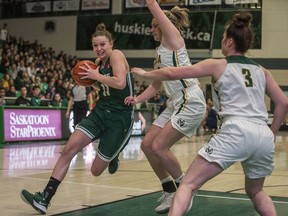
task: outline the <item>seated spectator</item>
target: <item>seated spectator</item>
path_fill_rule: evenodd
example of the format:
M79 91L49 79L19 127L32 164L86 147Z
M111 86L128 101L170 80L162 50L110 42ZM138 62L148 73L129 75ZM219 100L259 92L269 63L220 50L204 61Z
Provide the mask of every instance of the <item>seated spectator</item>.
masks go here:
M14 81L15 86L16 90L20 90L21 87L25 85L24 78L23 80L23 75L24 71L19 71L17 74L17 75Z
M5 74L8 72L9 68L10 62L8 57L6 57L2 59L0 65L0 73L4 75Z
M56 92L60 94L61 98L64 98L66 96L67 88L67 82L62 81L64 80L58 79L57 81Z
M32 90L31 105L34 106L40 106L41 102L40 91L40 87L38 86L34 86L33 85Z
M18 73L17 66L15 62L13 62L9 68L7 72L13 80L16 79Z
M35 77L37 73L37 69L34 62L30 62L29 64L28 62L27 72L30 78L30 79L34 80Z
M7 73L5 75L4 73L3 82L3 86L6 90L7 91L10 89L9 86L10 75Z
M44 95L44 98L48 100L50 100L52 98L51 93L47 91Z
M51 107L67 107L68 105L68 101L66 100L62 100L60 95L59 93L55 93L55 95L54 95L52 100L50 104Z
M29 106L31 105L31 101L27 98L27 88L24 86L23 85L20 89L20 93L21 95L16 99L15 104L15 105L24 106Z
M42 84L40 75L36 75L33 80L32 86L34 86L35 85L40 87L40 91L41 90L41 86ZM47 90L45 88L45 91L43 93Z
M17 97L16 90L14 85L11 85L6 93L6 97Z
M21 59L18 64L17 66L17 70L19 71L23 71L27 72L27 67L26 68L24 59ZM29 77L28 73L27 73L27 77Z
M50 93L50 100L51 99L52 99L56 91L55 82L55 80L53 79L51 79L48 84L48 90L47 88L46 93ZM45 97L48 99L49 99L49 98Z
M32 80L30 79L28 74L27 71L23 71L22 76L25 87L26 85L27 91L29 91L32 85Z
M42 77L40 87L42 95L43 94L45 94L48 88L48 78L46 75Z

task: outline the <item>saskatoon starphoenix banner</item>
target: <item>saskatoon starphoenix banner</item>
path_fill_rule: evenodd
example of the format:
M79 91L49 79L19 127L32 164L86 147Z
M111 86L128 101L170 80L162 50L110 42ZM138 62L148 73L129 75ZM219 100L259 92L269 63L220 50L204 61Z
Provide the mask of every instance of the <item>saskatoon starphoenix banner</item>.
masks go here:
M76 50L91 50L91 37L99 23L104 23L108 31L112 33L114 40L114 48L125 50L155 49L159 45L153 39L150 33L151 22L152 18L151 14L122 14L122 15L88 16L79 16L77 19L77 35ZM189 14L191 22L190 27L185 30L182 34L185 40L187 49L211 49L220 49L222 37L225 27L229 22L236 11L222 11L212 12L192 12ZM255 40L254 49L261 49L261 37L262 11L251 11L253 18L253 27L255 34ZM215 16L215 27L213 32L213 25ZM211 41L213 41L212 47L211 45Z

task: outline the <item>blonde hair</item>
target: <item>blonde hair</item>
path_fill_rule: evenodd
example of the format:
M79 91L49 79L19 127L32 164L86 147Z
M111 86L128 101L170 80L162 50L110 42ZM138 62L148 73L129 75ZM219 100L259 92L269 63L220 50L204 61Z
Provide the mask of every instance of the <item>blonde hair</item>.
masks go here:
M174 6L170 11L168 10L163 10L164 13L175 26L179 31L181 31L185 28L189 27L190 25L190 21L188 11L189 13L189 9L185 8L181 8L177 6Z
M92 36L92 40L95 37L100 36L104 36L110 41L108 42L113 42L112 34L108 31L107 32L106 27L104 23L101 23L97 25L95 33Z

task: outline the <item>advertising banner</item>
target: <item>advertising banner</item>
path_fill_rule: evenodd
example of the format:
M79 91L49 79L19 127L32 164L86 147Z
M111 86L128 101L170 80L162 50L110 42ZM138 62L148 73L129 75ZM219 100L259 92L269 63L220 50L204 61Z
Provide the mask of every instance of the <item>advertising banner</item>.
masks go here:
M146 6L145 0L125 0L125 8L140 8Z
M175 5L176 3L176 5L184 3L186 1L180 0L158 0L159 5Z
M220 5L222 4L222 0L190 0L189 3L189 5Z
M38 109L40 110L30 109L32 110L26 109L4 109L4 124L5 126L4 131L5 141L9 142L12 141L23 141L27 140L28 141L41 140L62 139L61 116L61 110Z
M237 4L247 4L254 3L258 3L258 0L225 0L225 4L229 5L234 4L234 5Z
M91 45L91 37L95 30L97 24L102 23L106 24L106 29L111 32L114 39L114 47L118 49L127 50L155 49L159 44L154 41L150 33L152 14L141 14L127 14L103 16L78 16L77 23L76 50L92 50ZM214 49L220 49L222 37L226 25L231 19L235 11L218 11L215 17L215 12L211 11L212 12L194 12L189 14L191 22L191 26L182 32L186 45L186 49L210 49L211 47ZM262 12L254 10L256 11L251 11L253 18L252 22L255 34L255 42L254 49L261 49L261 34ZM214 33L212 35L214 19L216 16ZM213 40L212 47L211 44Z
M34 2L27 2L26 5L26 12L29 13L38 13L47 12L51 12L51 1L36 1Z
M53 10L54 12L59 11L78 11L80 8L80 0L68 0L66 1L54 1L53 4Z
M110 0L82 0L81 10L90 10L105 9L109 9L110 7Z
M125 7L126 9L131 8L137 8L146 7L146 3L145 0L125 0ZM181 0L158 0L159 5L177 5L182 4L183 1Z

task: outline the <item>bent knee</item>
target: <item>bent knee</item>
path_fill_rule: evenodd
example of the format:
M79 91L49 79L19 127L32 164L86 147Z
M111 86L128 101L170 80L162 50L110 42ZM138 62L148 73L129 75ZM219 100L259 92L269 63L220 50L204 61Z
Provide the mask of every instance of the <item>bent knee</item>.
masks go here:
M73 158L77 153L77 151L75 149L71 148L66 148L66 146L61 154L61 155L62 158L66 158L68 160L72 160Z
M144 140L143 140L141 144L141 150L144 152L151 151L152 142L151 142Z
M195 184L190 182L190 183L185 182L181 182L178 189L177 190L179 190L179 189L185 191L189 191L193 194L196 194L201 186Z
M152 151L157 155L157 154L161 154L166 151L169 151L169 148L164 145L166 144L159 142L153 142L151 146Z
M249 190L245 189L246 195L250 198L248 199L252 200L256 197L259 192L261 192L261 190L259 191Z

